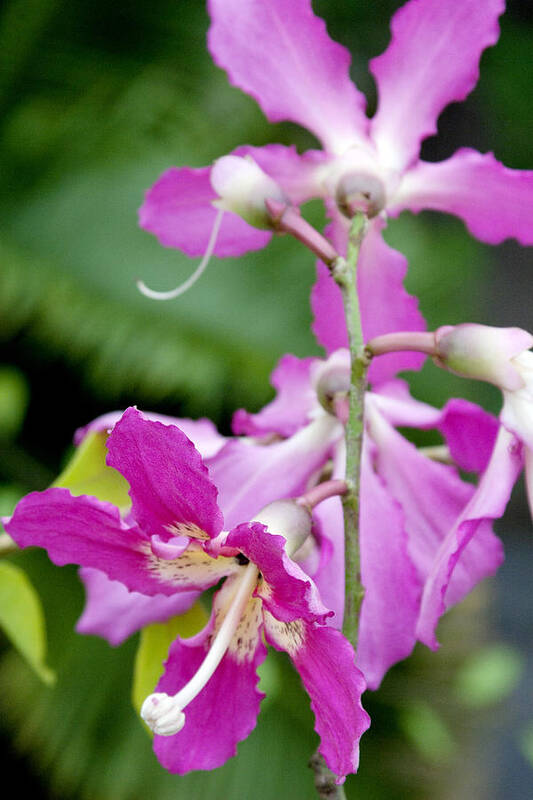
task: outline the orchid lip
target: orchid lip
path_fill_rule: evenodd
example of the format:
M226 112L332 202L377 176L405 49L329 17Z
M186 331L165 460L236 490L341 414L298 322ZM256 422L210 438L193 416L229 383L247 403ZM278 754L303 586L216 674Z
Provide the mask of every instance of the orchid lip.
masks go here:
M140 713L142 718L155 734L165 736L175 735L184 727L186 719L183 709L199 694L213 674L227 651L241 619L245 608L257 583L259 572L255 564L251 562L244 569L235 596L218 632L204 660L195 674L188 683L173 696L163 693L152 693L144 700Z

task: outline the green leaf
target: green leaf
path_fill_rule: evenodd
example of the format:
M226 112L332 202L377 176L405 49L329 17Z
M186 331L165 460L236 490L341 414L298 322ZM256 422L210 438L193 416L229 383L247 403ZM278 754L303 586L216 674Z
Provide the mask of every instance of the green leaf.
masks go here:
M112 503L119 507L126 507L130 505L130 499L128 493L129 486L126 480L113 468L106 465L105 460L107 452L106 443L107 435L103 432L93 432L88 434L76 450L65 468L53 485L69 489L74 495L87 494Z
M470 707L480 707L499 702L509 694L516 686L522 674L524 667L524 660L522 655L515 649L506 645L498 644L486 647L469 658L458 673L456 681L456 694L463 704Z
M55 674L45 665L46 638L44 617L39 597L24 572L10 563L4 562L0 564L0 624L11 641L43 681L50 686L55 680Z
M189 611L182 615L174 617L164 623L155 623L144 628L141 632L139 646L135 657L132 699L135 709L139 712L145 698L152 692L163 672L163 663L167 658L169 647L178 635L184 638L191 637L204 627L208 619L208 614L200 602L196 602Z
M19 432L23 422L29 398L28 386L24 377L20 371L12 367L2 366L0 370L0 436L12 438Z

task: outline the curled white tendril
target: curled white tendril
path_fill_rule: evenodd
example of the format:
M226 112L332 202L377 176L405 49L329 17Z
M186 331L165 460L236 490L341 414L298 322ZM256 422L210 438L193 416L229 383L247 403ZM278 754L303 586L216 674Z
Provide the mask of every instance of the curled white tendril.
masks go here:
M136 282L137 287L142 294L154 300L168 300L173 299L183 294L193 286L201 276L205 270L213 253L215 247L223 216L225 210L219 209L216 215L213 226L206 249L201 261L196 269L188 279L174 289L166 292L161 292L150 289L141 279Z

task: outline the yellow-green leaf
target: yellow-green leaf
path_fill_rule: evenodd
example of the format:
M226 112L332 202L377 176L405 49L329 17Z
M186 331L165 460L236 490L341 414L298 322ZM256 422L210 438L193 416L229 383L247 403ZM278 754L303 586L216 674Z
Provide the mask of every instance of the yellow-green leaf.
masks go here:
M164 623L155 623L144 628L141 632L140 641L135 660L132 699L135 709L139 712L144 700L154 689L163 672L163 663L166 659L170 645L178 635L183 638L188 638L194 635L206 625L208 618L207 612L200 602L196 602L189 611L182 615L174 617Z
M73 495L87 494L112 503L119 507L126 507L130 505L130 499L128 493L129 486L126 480L113 468L106 465L105 460L107 452L106 444L107 434L103 432L91 432L84 439L63 471L52 485L69 489Z
M44 682L50 685L55 681L55 674L45 665L46 639L44 616L38 595L23 571L8 562L1 562L0 567L0 625L12 643L18 650Z

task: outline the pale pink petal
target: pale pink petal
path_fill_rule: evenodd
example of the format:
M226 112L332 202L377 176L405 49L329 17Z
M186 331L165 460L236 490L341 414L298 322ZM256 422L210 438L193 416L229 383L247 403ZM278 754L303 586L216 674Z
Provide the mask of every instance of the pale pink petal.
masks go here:
M265 617L265 633L268 642L278 649L288 652L311 699L311 707L315 715L315 729L321 739L319 750L332 772L338 776L338 782L342 783L346 775L357 771L359 760L359 739L371 724L368 715L361 706L361 696L365 689L365 679L356 667L353 648L340 632L329 627L310 624L300 620L290 623L280 623L266 612Z
M371 123L371 135L378 149L381 161L387 166L402 170L417 157L421 141L426 137L436 132L438 116L450 102L463 100L477 83L479 75L479 61L483 50L497 41L499 34L498 18L504 10L504 0L417 0L411 0L396 12L391 23L392 39L386 51L370 62L370 69L377 83L379 99L378 109Z
M421 592L421 582L410 557L405 515L397 500L374 470L370 455L370 443L366 437L362 466L361 485L360 541L361 555L361 576L365 591L361 612L357 658L357 664L365 676L369 688L376 690L389 667L408 656L414 647Z
M186 525L194 525L209 536L216 536L222 528L222 516L217 504L217 490L210 480L200 455L192 443L178 427L148 420L134 408L128 408L115 426L107 442L108 449L107 464L118 470L130 484L130 495L132 499L132 513L139 525L150 535L158 535L168 539L170 535L188 534Z
M384 221L376 218L372 223L362 245L358 265L358 287L363 331L365 342L380 334L406 330L425 330L426 324L418 309L418 301L406 292L403 283L407 270L407 262L404 256L387 245L382 236ZM330 276L327 268L319 261L317 282L313 288L311 300L314 316L313 330L318 340L329 353L348 344L344 312L340 290ZM374 386L389 380L402 370L418 370L426 357L421 354L412 352L388 354L375 359L369 369L369 380ZM341 254L346 252L347 230L346 221L328 204L332 221L326 233Z
M244 658L237 658L230 648L203 689L185 709L185 727L173 736L154 736L154 750L161 764L172 773L183 774L193 770L209 770L220 766L236 754L236 745L248 736L255 727L261 701L264 696L257 688L258 679L257 668L266 657L266 648L257 634L253 651ZM171 646L163 677L159 681L156 691L174 695L193 677L206 655L210 645L210 636L214 627L214 615L209 624L202 632L189 639L177 639Z
M294 145L290 147L278 144L268 144L261 147L243 146L236 148L233 154L243 156L250 155L263 171L277 182L293 205L299 205L320 193L317 181L317 169L330 158L322 151L312 150L299 154Z
M326 622L333 627L341 630L344 613L344 522L341 502L339 497L333 497L319 504L313 511L313 516L315 523L315 534L319 536L320 556L320 562L316 571L312 576L318 588L324 605L335 613Z
M216 454L228 438L219 434L213 422L206 418L195 420L169 416L152 412L142 411L143 416L148 420L161 422L165 425L173 425L179 428L193 443L204 459ZM121 418L124 410L104 414L82 427L77 429L74 436L74 443L78 446L88 434L94 431L110 433L114 426Z
M324 414L288 439L266 445L254 444L245 440L236 439L229 442L207 463L210 477L219 492L219 505L223 512L225 529L230 529L244 520L250 520L268 503L287 497L296 497L304 491L310 478L327 462L334 444L342 435L342 427L332 416Z
M310 376L311 365L317 360L312 358L301 359L288 353L282 357L271 376L271 383L277 392L275 399L254 415L240 409L234 413L232 424L234 434L245 434L249 436L262 436L274 433L284 437L290 436L307 424L309 412L316 404L316 394L311 385Z
M97 635L107 640L111 645L116 646L120 644L133 633L153 622L163 622L176 615L186 613L198 596L198 592L177 592L171 596L161 595L146 596L137 592L131 592L120 582L110 580L102 571L92 568L81 568L80 574L86 590L86 602L83 612L76 625L76 632Z
M306 127L318 137L330 152L341 152L364 137L367 127L364 96L356 89L349 77L350 55L346 49L329 38L323 20L313 15L310 0L268 0L209 0L208 7L212 22L208 37L208 46L216 64L227 71L230 82L249 94L257 101L270 121L290 120Z
M156 235L162 245L179 249L192 257L201 256L205 253L218 210L211 204L218 198L210 182L210 167L194 169L186 167L180 168L172 167L162 174L145 196L144 202L139 211L139 223L142 228ZM221 257L238 256L248 251L262 249L271 238L271 233L251 226L234 213L226 212L223 217L214 250L215 255Z
M496 160L491 152L483 154L471 149L462 148L446 161L434 163L420 161L406 173L392 202L390 213L394 215L407 208L416 213L424 209L431 209L453 214L461 218L471 233L484 242L498 244L512 236L524 245L533 245L533 171L509 169Z
M373 413L368 416L369 431L376 446L376 468L390 493L402 507L408 538L409 553L422 583L426 581L433 568L435 559L444 541L475 493L475 486L461 480L454 468L434 461L428 458L390 426L381 415ZM483 525L474 539L458 561L449 587L448 600L450 605L460 600L483 578L492 573L501 560L501 543L492 532L490 525Z
M425 584L417 633L419 639L434 650L438 647L435 630L439 617L456 599L457 590L461 595L466 588L460 578L454 589L453 582L457 572L462 567L465 553L474 554L472 549L479 540L486 537L491 522L503 514L515 482L522 467L521 448L514 436L501 426L490 462L469 502L442 542L435 556ZM486 559L485 574L489 574L497 569L502 559L502 553L494 548ZM482 548L478 546L478 555L482 555Z

